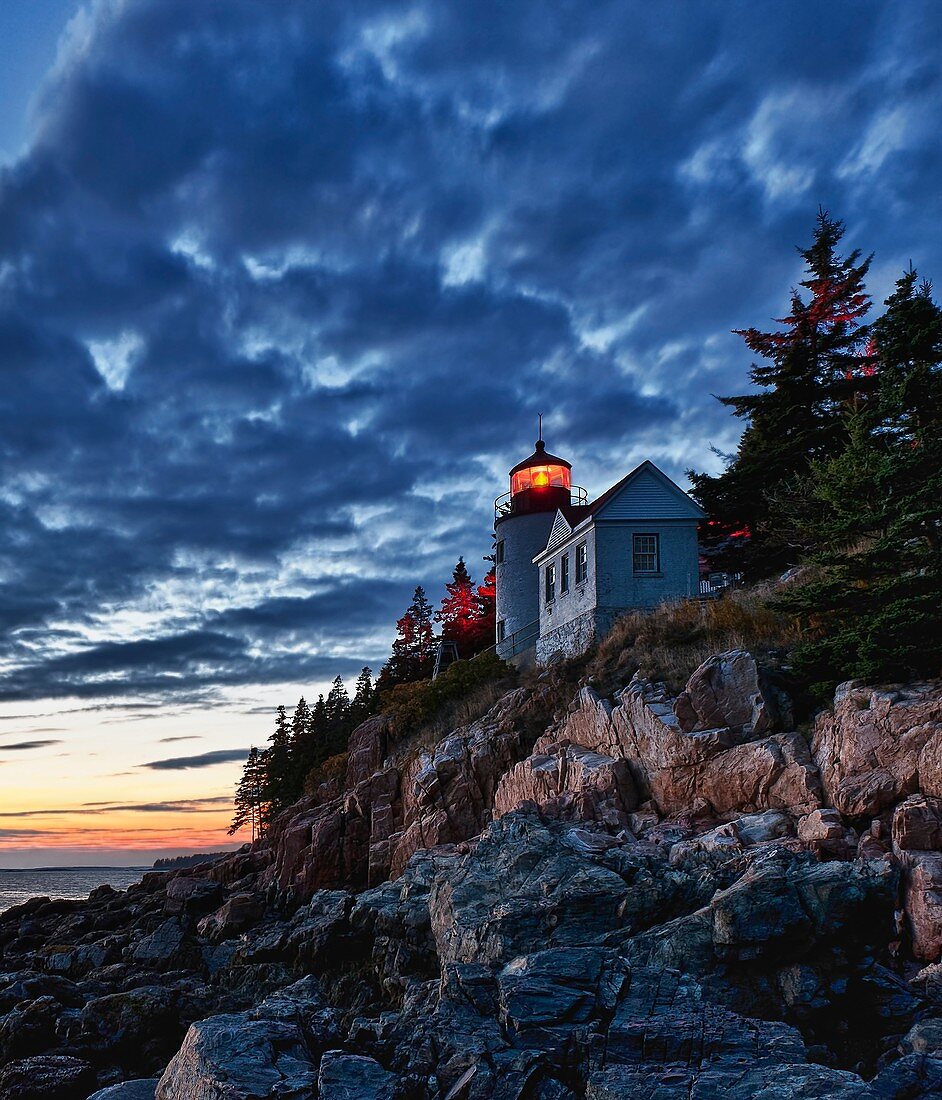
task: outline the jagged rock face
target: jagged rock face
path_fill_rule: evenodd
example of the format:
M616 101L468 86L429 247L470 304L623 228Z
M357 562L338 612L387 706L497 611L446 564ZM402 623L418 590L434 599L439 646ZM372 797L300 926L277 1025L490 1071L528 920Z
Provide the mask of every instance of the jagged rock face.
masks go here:
M895 808L892 825L893 850L903 869L905 889L905 911L914 955L921 960L936 961L942 956L942 800L914 794Z
M887 982L872 957L894 934L895 876L887 864L818 863L806 853L791 850L772 816L742 825L742 858L712 869L668 857L663 847L612 838L572 826L547 826L531 813L512 813L495 822L465 856L450 849L412 862L398 882L361 895L356 912L371 913L388 984L396 984L395 1008L361 1033L362 1051L407 1080L434 1073L439 1097L638 1096L635 1089L671 1086L663 1095L757 1095L774 1086L776 1096L869 1095L862 1079L849 1071L809 1064L799 1032L787 1024L746 1019L736 1006L764 1004L767 1015L799 1019L810 1003L822 1021L841 1016L840 983L842 952L857 952L863 961L852 996L866 1015L883 1007ZM919 996L889 982L899 1013L899 1035L909 1030L922 1004ZM660 957L668 946L686 975ZM441 978L430 974L429 959L436 959Z
M577 745L554 745L546 752L535 753L505 773L495 792L493 810L495 816L503 815L529 802L538 806L544 814L552 818L579 821L597 821L614 828L626 825L627 815L637 806L638 800L628 763Z
M81 1099L98 1088L125 1081L115 1099L311 1097L329 1100L579 1100L619 1097L922 1097L942 1091L942 964L927 966L909 981L914 958L933 962L942 956L942 798L936 797L939 686L895 692L853 689L838 696L838 715L818 720L813 757L802 737L787 728L789 709L742 650L705 662L675 701L658 685L636 680L610 701L582 687L567 713L557 715L545 681L507 694L483 719L410 756L385 718L364 723L350 741L346 781L333 780L279 819L269 838L213 866L148 876L124 895L105 887L84 903L36 901L0 916L0 1097Z
M508 959L550 945L591 944L602 942L613 929L651 920L657 912L671 909L675 884L651 874L651 865L642 857L631 863L630 874L620 874L602 861L588 861L578 849L585 842L579 832L568 832L558 839L528 815L514 816L497 820L470 856L460 862L450 875L433 883L428 903L437 956L447 962L491 962Z
M812 745L813 756L820 770L828 803L846 815L871 817L916 791L942 797L942 687L938 684L918 684L901 688L879 689L848 682L837 687L833 712L824 712L817 720Z
M558 734L564 739L627 761L641 796L650 799L660 814L669 816L688 812L699 800L707 803L717 815L779 809L802 815L823 805L820 779L805 740L797 733L783 732L756 740L740 741L745 734L727 727L685 733L663 688L641 681L630 684L614 706L588 686L579 692L572 712Z
M317 889L340 885L363 887L400 874L411 856L418 850L477 836L490 819L496 791L500 779L530 748L528 730L544 705L541 690L516 689L503 696L482 719L443 738L433 749L392 765L387 755L397 744L388 720L377 718L364 723L352 734L347 773L349 785L341 795L329 784L276 821L270 843L274 861L268 876L282 888L307 898Z

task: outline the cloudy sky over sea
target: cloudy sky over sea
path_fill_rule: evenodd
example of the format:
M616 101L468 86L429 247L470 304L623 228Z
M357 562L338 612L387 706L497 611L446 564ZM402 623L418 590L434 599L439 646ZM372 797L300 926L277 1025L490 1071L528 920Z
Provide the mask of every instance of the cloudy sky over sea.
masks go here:
M540 410L551 450L573 460L575 480L596 494L645 457L678 479L734 447L738 427L710 396L743 388L751 360L732 329L782 316L819 203L847 221L849 245L876 252L870 287L879 300L906 263L942 280L942 10L937 3L701 2L266 0L2 0L0 29L0 865L143 860L163 851L219 847L240 755L269 734L271 708L384 659L397 619L418 582L436 599L458 553L479 573L490 544L491 500L506 489L506 469L530 451Z

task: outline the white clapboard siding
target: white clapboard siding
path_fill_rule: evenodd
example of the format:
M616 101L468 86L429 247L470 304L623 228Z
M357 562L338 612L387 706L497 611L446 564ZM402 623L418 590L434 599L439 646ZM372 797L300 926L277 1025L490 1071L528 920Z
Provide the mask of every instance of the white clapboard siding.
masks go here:
M546 548L546 550L552 550L563 542L572 533L572 528L561 511L557 511L553 526L550 533Z

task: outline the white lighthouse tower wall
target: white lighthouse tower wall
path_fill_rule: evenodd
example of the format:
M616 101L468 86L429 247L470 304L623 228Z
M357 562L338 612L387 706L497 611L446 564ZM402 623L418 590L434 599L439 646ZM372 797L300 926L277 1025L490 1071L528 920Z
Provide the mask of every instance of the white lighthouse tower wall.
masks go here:
M497 541L503 544L496 567L496 619L503 624L504 642L497 644L498 656L509 657L535 643L539 632L540 602L539 573L532 559L546 546L555 516L555 510L511 516L498 520L496 528Z

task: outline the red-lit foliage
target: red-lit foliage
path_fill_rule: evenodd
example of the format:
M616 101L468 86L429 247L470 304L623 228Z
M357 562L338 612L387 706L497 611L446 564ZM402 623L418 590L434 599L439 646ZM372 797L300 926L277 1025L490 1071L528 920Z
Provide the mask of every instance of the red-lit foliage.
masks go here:
M493 642L494 626L494 603L495 583L493 569L489 572L483 584L476 588L462 556L454 568L452 581L446 584L446 594L435 617L442 625L442 640L456 642L460 658L468 658Z

